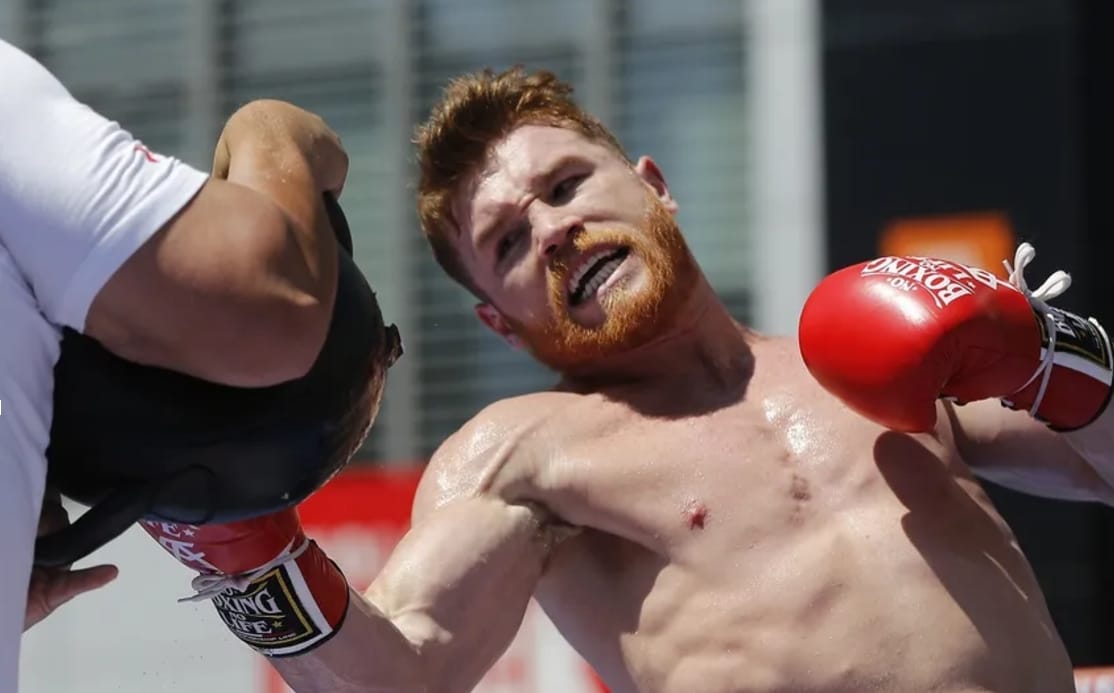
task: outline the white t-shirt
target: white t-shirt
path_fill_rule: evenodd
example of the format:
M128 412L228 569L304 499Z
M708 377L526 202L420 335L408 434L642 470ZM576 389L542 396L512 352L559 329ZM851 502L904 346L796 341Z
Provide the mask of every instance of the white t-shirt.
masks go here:
M89 305L106 281L145 241L193 198L208 176L172 158L151 153L125 130L77 101L42 65L6 42L0 41L0 344L0 524L0 553L4 564L0 574L0 692L17 690L19 650L34 543L46 477L45 453L51 421L54 365L58 356L62 325L83 331Z

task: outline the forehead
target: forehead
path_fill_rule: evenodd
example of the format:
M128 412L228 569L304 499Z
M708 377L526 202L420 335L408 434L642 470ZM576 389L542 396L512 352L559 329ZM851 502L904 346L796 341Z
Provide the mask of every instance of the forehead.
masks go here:
M518 202L529 190L535 178L548 172L551 166L570 156L599 160L610 153L610 149L594 142L575 130L545 125L524 125L517 128L493 145L483 166L460 190L453 204L453 213L462 235L470 235L474 227L483 223L484 217L496 213L500 207Z

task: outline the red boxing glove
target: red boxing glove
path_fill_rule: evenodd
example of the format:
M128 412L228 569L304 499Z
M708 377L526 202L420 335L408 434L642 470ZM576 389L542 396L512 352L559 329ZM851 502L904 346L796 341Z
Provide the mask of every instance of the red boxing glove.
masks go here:
M239 638L266 656L284 656L304 653L326 641L342 624L349 601L349 587L339 568L303 532L296 510L292 508L264 517L221 525L190 525L143 520L140 524L167 551L185 565L202 573L192 582L197 594L182 601L211 598L223 622Z
M1021 273L1036 253L1025 243L1018 250L1008 283L991 273L944 260L915 257L884 257L840 270L824 279L807 299L799 323L800 350L808 369L825 389L871 420L897 431L928 432L935 426L937 398L945 397L961 403L1000 397L1006 406L1025 410L1054 429L1069 430L1083 427L1100 415L1110 399L1113 367L1110 342L1100 324L1047 305L1044 301L1062 293L1070 283L1069 276L1059 271L1034 292L1029 290Z

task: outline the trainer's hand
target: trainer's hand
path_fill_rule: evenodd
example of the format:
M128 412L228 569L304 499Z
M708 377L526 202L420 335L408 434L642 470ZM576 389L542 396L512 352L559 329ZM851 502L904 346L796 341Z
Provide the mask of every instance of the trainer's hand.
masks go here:
M53 568L35 567L32 572L27 598L24 631L37 624L61 606L80 594L100 588L113 581L119 573L115 565L100 565L78 570L70 570L68 566ZM57 495L48 493L44 501L38 531L39 536L68 526L68 517Z
M212 170L213 177L226 179L241 147L261 144L268 147L277 140L292 143L308 161L319 192L329 192L339 199L348 172L349 160L339 137L321 117L287 102L273 99L263 99L250 102L239 109L228 119L215 148Z

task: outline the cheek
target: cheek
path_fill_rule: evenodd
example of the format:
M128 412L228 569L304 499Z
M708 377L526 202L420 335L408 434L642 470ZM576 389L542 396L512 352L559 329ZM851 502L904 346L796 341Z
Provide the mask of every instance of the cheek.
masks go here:
M495 301L501 312L510 317L521 322L531 323L547 317L552 311L549 300L549 289L546 276L521 272L513 272L504 278Z
M597 213L612 221L633 228L641 228L645 219L647 208L646 192L643 186L636 184L632 185L613 186L606 194L598 194L594 191L589 199L585 199L585 205L591 208L588 214L593 215Z
M524 262L515 267L508 275L505 282L505 291L527 301L534 301L545 296L548 290L549 272L540 264Z

